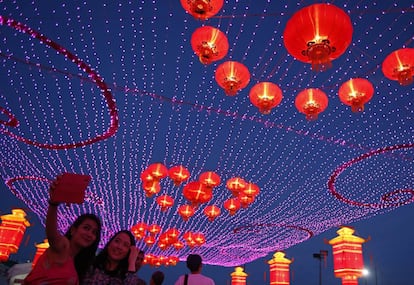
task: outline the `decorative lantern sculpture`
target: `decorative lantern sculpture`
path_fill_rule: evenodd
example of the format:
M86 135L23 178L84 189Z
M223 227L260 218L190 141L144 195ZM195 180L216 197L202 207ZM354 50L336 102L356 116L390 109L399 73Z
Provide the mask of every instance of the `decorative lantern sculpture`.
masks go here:
M168 174L174 183L175 186L179 186L182 182L187 180L190 176L190 171L189 173L188 169L181 165L176 166L172 167L168 170Z
M290 283L290 265L292 262L292 260L290 260L285 257L285 253L280 251L276 251L273 256L273 259L269 260L268 263L270 267L270 285L289 285Z
M288 21L283 36L285 46L288 52L298 60L307 63L311 63L313 71L325 70L331 66L331 61L337 58L345 52L352 40L353 27L349 16L341 9L331 4L324 4L321 3L308 6L296 12Z
M374 93L374 88L372 84L366 79L362 78L354 78L342 84L338 92L340 100L346 105L351 106L351 110L354 112L361 112L364 110L364 106L372 97Z
M39 258L49 247L48 239L45 239L43 243L37 244L35 246L37 249L34 257L32 263L32 267L34 267Z
M362 244L367 241L360 237L353 235L355 231L352 227L342 226L337 232L338 236L328 241L332 245L333 249L334 269L334 273L337 278L342 278L342 285L358 285L358 280L356 279L363 275L363 266Z
M218 61L226 56L229 48L229 44L227 38L223 32L216 28L209 26L204 26L195 30L192 36L191 41L191 45L193 50L199 58L200 62L207 65L214 61Z
M246 279L248 275L248 274L244 272L244 268L239 266L240 267L235 267L235 271L231 273L231 279L232 277L231 284L232 285L246 285Z
M212 17L218 13L222 7L223 5L224 0L180 0L181 4L185 10L195 18L201 20L205 20Z
M414 48L404 48L395 51L388 55L385 59L382 65L382 71L385 76L389 79L398 81L400 85L406 86L413 83L414 69Z
M162 195L158 197L157 197L156 201L159 206L161 207L161 211L164 212L168 209L173 206L174 202L174 199L171 197L167 195Z
M215 77L216 81L220 87L224 89L226 95L230 96L234 96L239 91L247 86L250 80L250 73L247 67L239 62L233 61L226 61L218 66L215 73Z
M210 222L214 221L216 217L220 215L221 211L220 208L214 205L210 205L206 207L205 206L204 213L207 217Z
M2 222L0 225L0 263L8 260L10 254L17 252L23 237L26 229L30 224L26 218L26 214L24 210L20 209L12 209L12 213L10 214L0 216Z
M324 92L319 89L313 88L309 89L306 89L298 94L295 100L295 105L299 112L306 114L306 119L310 121L317 119L318 115L326 109L328 105L328 98Z
M260 113L265 114L270 114L271 110L275 107L279 105L282 100L283 96L282 95L282 91L279 86L273 83L269 82L260 82L252 87L249 93L249 98L252 104L258 108Z

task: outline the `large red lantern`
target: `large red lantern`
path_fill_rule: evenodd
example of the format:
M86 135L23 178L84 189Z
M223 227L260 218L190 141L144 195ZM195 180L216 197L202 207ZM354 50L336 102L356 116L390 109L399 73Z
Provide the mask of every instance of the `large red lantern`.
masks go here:
M307 63L311 63L313 70L325 70L331 66L331 61L337 58L345 52L352 40L353 29L350 17L341 9L331 4L326 4L321 3L308 6L296 12L288 21L283 36L285 46L288 52L298 60Z
M413 83L414 69L414 48L403 48L393 52L386 57L382 65L382 71L385 77L391 80L395 80L399 82L399 84L405 86L409 85Z
M215 205L210 205L206 207L205 208L203 212L207 217L209 221L214 221L216 217L218 217L219 216L221 212L220 208Z
M146 236L144 239L144 243L145 242L147 246L153 246L151 245L155 244L156 241L154 236L152 235L148 235L150 236Z
M285 253L280 251L276 251L278 252L275 252L272 259L268 261L268 262L270 269L270 285L289 285L290 283L290 268L289 268L292 261L288 259L285 257Z
M353 235L355 231L352 227L342 226L337 232L338 236L328 241L332 245L333 249L334 269L334 273L337 278L342 278L342 285L358 285L358 280L356 279L363 275L363 267L364 269L362 250L362 244L367 241L360 237Z
M159 182L157 180L153 180L155 181L144 183L143 184L143 188L147 198L151 198L153 195L158 193L161 191L161 187Z
M201 20L205 20L212 17L218 13L222 7L223 5L224 0L180 0L181 4L185 10L195 18Z
M230 274L231 276L231 285L246 285L246 279L248 275L248 274L244 272L244 268L242 267L235 267L235 271Z
M324 92L319 89L315 88L307 89L300 92L297 96L295 100L295 105L298 111L305 114L307 120L316 120L319 114L327 108L328 104L328 98Z
M2 222L0 225L0 263L8 260L10 254L17 252L23 237L26 229L30 224L26 218L26 214L24 210L20 209L12 209L12 213L10 214L0 216Z
M32 267L34 267L40 257L49 247L48 239L45 239L43 243L37 244L35 246L36 248L36 252L32 262Z
M157 197L156 201L159 206L161 207L161 211L164 212L168 209L173 206L174 202L174 200L171 196L167 195L162 195L158 197Z
M249 98L252 104L258 108L260 113L265 114L270 114L271 110L275 107L279 105L282 100L283 96L282 95L282 91L279 86L271 82L260 82L252 87L249 93Z
M340 100L346 105L351 106L351 110L354 112L361 112L364 110L364 106L372 97L374 93L374 88L372 84L366 79L362 78L354 78L342 84L338 92Z
M216 81L220 87L224 89L226 95L230 96L234 96L239 91L247 86L250 80L250 73L247 67L239 62L233 61L226 61L218 66L215 73L215 77Z
M190 202L193 207L197 207L200 204L208 202L212 197L212 190L202 183L198 181L193 181L186 184L183 188L183 194L186 199Z
M191 41L191 45L193 50L199 58L200 62L206 65L219 60L225 57L227 53L229 48L229 44L227 38L223 32L216 28L209 26L204 26L195 30L192 36Z
M188 169L181 165L176 166L172 167L168 170L168 174L174 183L175 186L179 186L182 182L187 180L190 176L190 171L189 173Z

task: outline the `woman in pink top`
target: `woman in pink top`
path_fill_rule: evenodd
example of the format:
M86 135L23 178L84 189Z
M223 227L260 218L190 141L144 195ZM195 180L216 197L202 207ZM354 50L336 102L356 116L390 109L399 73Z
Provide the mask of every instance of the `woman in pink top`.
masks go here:
M59 284L79 284L79 279L81 279L90 265L93 261L99 244L101 232L101 223L99 218L93 214L85 214L78 217L68 230L64 236L58 231L57 218L58 205L53 198L53 192L54 186L58 181L57 179L51 186L49 205L46 218L46 235L50 246L39 259L33 269L25 279L23 284L29 285L48 284L46 285Z

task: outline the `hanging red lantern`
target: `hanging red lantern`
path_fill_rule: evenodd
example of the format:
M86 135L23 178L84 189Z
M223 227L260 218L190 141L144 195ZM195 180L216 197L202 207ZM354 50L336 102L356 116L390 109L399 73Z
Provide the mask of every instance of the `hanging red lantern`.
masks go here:
M214 222L215 218L219 216L221 212L220 208L215 205L210 205L206 207L205 208L203 212L207 216L208 220L212 222L213 220Z
M319 89L315 88L306 89L298 94L295 100L295 105L298 111L305 114L307 120L316 120L319 114L327 108L328 104L328 98L324 92Z
M147 198L151 198L154 195L160 192L161 191L161 187L159 182L156 180L154 180L154 181L146 183L143 184L143 188Z
M148 232L152 235L155 235L159 233L161 231L161 227L160 226L156 224L153 224L147 227L149 228L147 228Z
M174 242L173 247L177 250L179 250L183 248L184 247L184 243L183 242L178 240L179 241Z
M255 199L254 196L249 196L245 194L242 192L240 192L238 197L236 198L238 199L240 203L243 208L247 208L249 205L253 203Z
M0 225L0 262L4 262L8 260L10 254L17 252L23 237L26 229L30 224L26 218L26 214L24 210L20 209L12 209L12 213L10 214L0 216L2 222Z
M219 185L221 181L220 176L214 172L210 171L208 171L200 174L198 181L204 185L208 188L213 188Z
M196 243L197 246L202 246L205 242L205 237L203 233L199 232L195 233L194 232L193 239Z
M393 52L386 57L382 65L382 71L385 77L389 79L398 81L400 85L405 86L409 85L413 83L414 69L414 48L403 48Z
M236 267L235 266L235 271L230 274L231 276L231 285L246 285L246 279L248 275L248 274L244 272L244 268L240 266ZM271 284L273 285L272 282Z
M232 198L230 198L224 202L224 208L228 211L230 215L233 215L240 209L241 205L238 199Z
M252 87L249 93L249 98L252 104L258 108L260 113L265 114L270 114L271 110L275 107L279 105L282 100L283 96L282 95L282 91L279 86L273 83L269 82L260 82Z
M218 13L222 7L224 1L222 0L180 0L181 4L185 10L195 18L201 20L207 20L207 19L212 17Z
M200 62L206 65L216 61L220 60L225 57L227 53L229 48L229 44L226 35L218 29L210 26L202 26L194 31L192 35L191 41L191 45L193 50L199 58Z
M34 267L37 262L39 258L49 247L48 239L45 239L43 243L37 244L35 245L36 249L36 252L32 262L32 267Z
M259 186L253 183L247 183L246 187L241 191L247 196L250 197L255 197L259 194L260 190Z
M174 242L178 240L178 237L180 233L176 228L171 228L166 231L166 234L171 238L172 242Z
M168 170L168 174L169 176L172 180L175 186L179 186L182 182L187 180L190 176L190 171L189 173L188 169L181 165L179 165L177 166L172 167Z
M181 205L178 209L179 216L180 215L183 219L184 221L188 221L189 218L194 215L195 211L193 207L189 205Z
M283 36L284 44L289 54L298 60L307 63L311 63L313 71L325 70L331 66L331 61L337 58L345 52L352 40L353 27L350 17L341 9L331 4L318 3L306 7L298 11L288 20Z
M156 201L159 206L161 207L161 211L164 212L168 209L173 206L174 202L174 199L170 196L166 195L162 195L158 197L157 197Z
M246 188L247 182L243 179L239 177L235 177L228 179L226 183L226 187L230 190L233 196L233 197L237 197L240 191L242 191Z
M277 251L273 254L273 258L270 260L268 262L270 269L270 284L275 285L286 285L290 284L290 265L292 262L292 260L290 260L285 257L285 253L280 251Z
M154 179L159 181L160 179L165 178L168 174L168 169L161 163L156 163L149 165L148 168L147 167L149 173Z
M183 196L190 202L193 207L197 207L200 204L208 202L212 197L212 190L209 188L204 184L199 181L193 181L186 184L183 188Z
M230 96L234 96L239 91L247 86L250 80L250 73L247 67L239 62L233 61L226 61L218 66L215 73L215 77L216 81L220 87L224 89L226 95Z
M366 79L362 78L354 78L342 84L339 90L339 97L341 101L346 105L351 106L351 110L354 112L361 112L364 110L364 106L372 97L374 93L374 88L372 84Z
M156 240L155 240L154 236L150 235L151 236L147 236L144 238L144 242L145 242L147 246L151 246L155 244Z
M154 182L154 178L150 173L148 169L145 169L145 170L141 172L140 178L144 185L145 184L152 184Z
M328 241L329 244L332 245L333 249L334 269L335 277L342 279L342 284L345 285L358 284L357 278L362 277L364 268L362 250L362 244L366 242L366 240L352 234L356 231L352 227L342 226L337 232L338 236Z
M142 222L141 222L132 226L131 229L132 234L138 239L142 239L145 235L145 232L147 228L148 227L146 223Z

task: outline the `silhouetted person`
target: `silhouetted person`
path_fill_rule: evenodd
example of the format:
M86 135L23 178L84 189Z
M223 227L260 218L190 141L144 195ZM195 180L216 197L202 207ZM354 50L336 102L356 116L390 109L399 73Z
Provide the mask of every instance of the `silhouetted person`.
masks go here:
M156 271L152 274L149 285L162 285L162 284L164 280L164 273L160 271Z
M202 268L202 259L200 255L196 254L190 254L187 258L187 268L190 270L191 274L187 274L180 276L174 285L215 285L214 281L210 278L201 274Z

